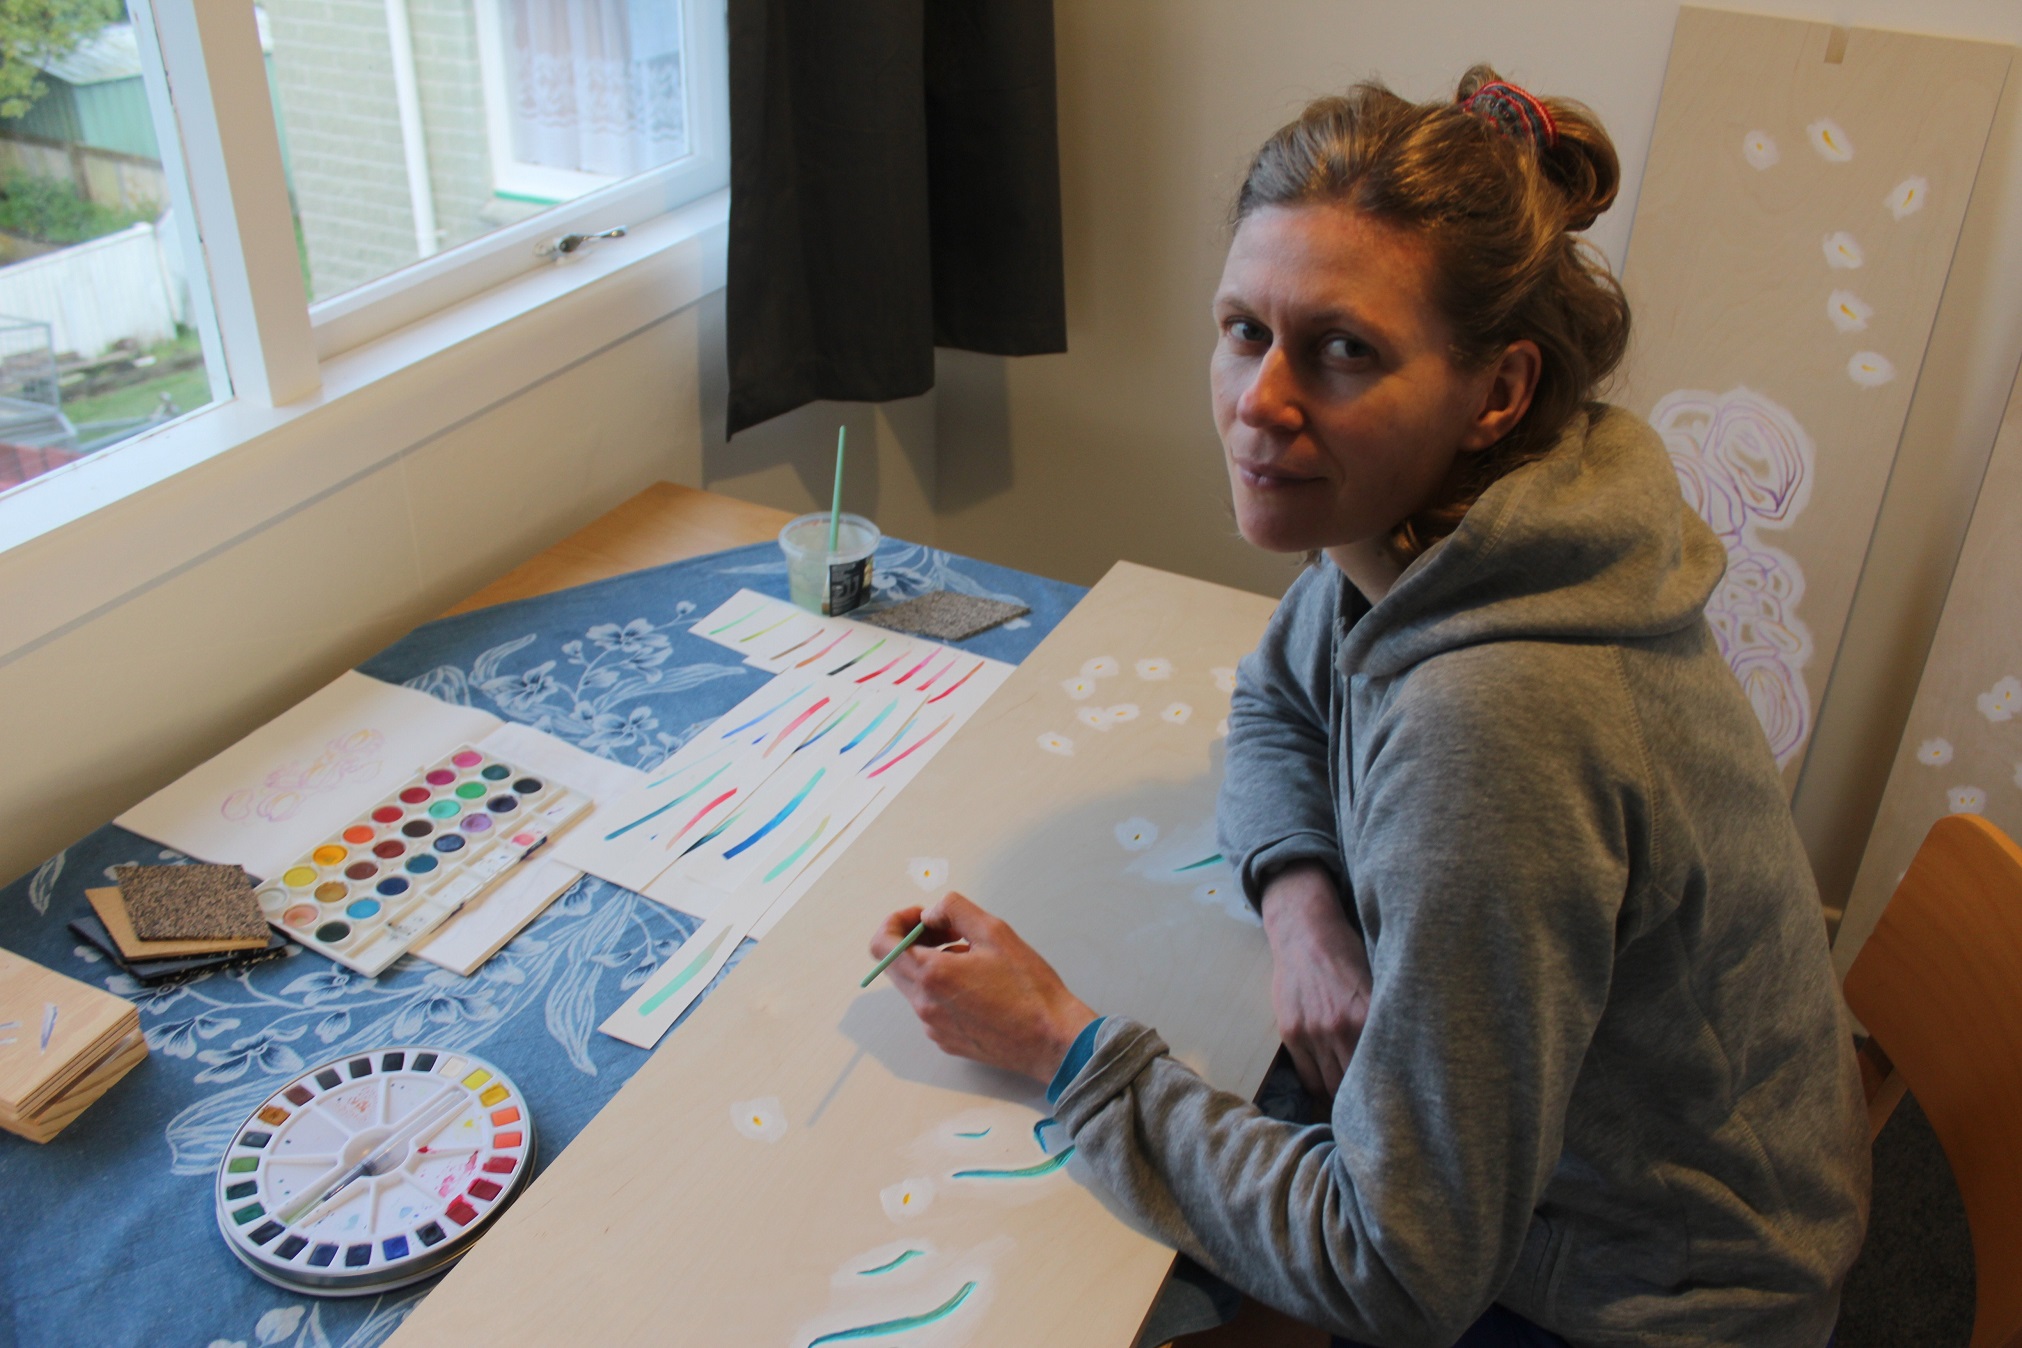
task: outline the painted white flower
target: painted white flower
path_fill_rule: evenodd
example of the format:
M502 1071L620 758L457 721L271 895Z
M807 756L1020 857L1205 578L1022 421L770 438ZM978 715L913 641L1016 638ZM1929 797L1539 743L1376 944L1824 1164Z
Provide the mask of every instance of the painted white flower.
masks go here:
M1210 672L1215 686L1221 692L1232 693L1236 688L1237 671L1231 667L1213 667Z
M1901 220L1923 208L1929 190L1928 182L1924 177L1912 175L1896 185L1886 197L1885 202L1895 219Z
M1229 733L1229 722L1227 718L1223 718L1217 723L1216 730L1216 736L1219 738L1226 738Z
M1982 714L1990 721L2003 722L2013 718L2022 708L2022 681L2013 676L2006 676L1996 682L1989 691L1978 696L1977 705Z
M1865 330L1873 314L1873 308L1849 290L1839 289L1829 295L1826 308L1828 318L1841 333L1851 333Z
M1134 664L1135 671L1140 679L1151 681L1165 680L1171 677L1173 670L1170 660L1156 657L1139 660Z
M1140 714L1140 709L1136 704L1120 703L1107 708L1105 714L1111 722L1121 723L1137 720Z
M1954 786L1948 792L1948 808L1952 814L1981 814L1985 807L1987 798L1984 790L1974 786Z
M1864 351L1855 353L1848 361L1847 372L1850 380L1863 387L1878 387L1891 381L1895 375L1895 368L1889 359L1877 352Z
M777 1097L768 1096L733 1103L730 1112L732 1123L742 1135L751 1139L775 1142L786 1134L787 1120L783 1105Z
M1219 908L1230 917L1250 925L1261 926L1261 918L1244 896L1239 884L1232 879L1207 882L1193 892L1194 901Z
M1120 672L1120 664L1114 657L1108 656L1093 657L1085 662L1081 669L1082 674L1091 678L1100 678L1114 676Z
M1070 698L1078 701L1087 699L1095 690L1095 684L1092 678L1087 676L1077 676L1062 681L1061 685Z
M931 891L947 885L951 866L946 858L934 857L914 857L907 862L907 874L914 884L923 891Z
M1110 723L1106 708L1091 706L1085 706L1077 709L1076 718L1079 722L1093 729L1105 732L1109 729Z
M1951 762L1954 755L1953 745L1947 740L1942 738L1933 738L1920 743L1917 752L1917 757L1920 762L1928 766L1942 766Z
M880 1191L880 1200L886 1215L894 1220L908 1220L924 1212L933 1202L935 1191L932 1181L924 1176L904 1180Z
M1069 738L1051 731L1038 735L1037 743L1044 751L1063 756L1072 756L1074 752L1074 742Z
M1823 242L1824 254L1830 268L1848 270L1861 268L1864 261L1864 253L1859 244L1849 232L1836 231L1825 236Z
M1192 710L1190 706L1183 702L1174 702L1165 708L1160 714L1160 719L1167 723L1176 725L1183 724L1190 718Z
M1806 134L1814 149L1829 162L1842 163L1850 161L1854 155L1854 150L1847 132L1832 118L1821 118L1807 125Z
M1743 137L1742 152L1746 161L1757 170L1765 170L1775 165L1780 160L1780 152L1774 139L1765 131L1751 130Z
M1116 825L1114 831L1117 842L1127 851L1136 852L1144 851L1156 843L1159 833L1157 826L1150 821L1139 817L1133 817Z

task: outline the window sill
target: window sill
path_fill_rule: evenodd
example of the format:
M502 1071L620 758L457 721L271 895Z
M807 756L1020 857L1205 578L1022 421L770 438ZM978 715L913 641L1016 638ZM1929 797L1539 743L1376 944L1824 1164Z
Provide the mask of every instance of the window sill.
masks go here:
M227 400L60 469L0 499L0 663L129 595L223 548L549 376L703 298L724 284L729 193L718 192L561 264L538 270L323 362L321 392L296 404L273 408Z

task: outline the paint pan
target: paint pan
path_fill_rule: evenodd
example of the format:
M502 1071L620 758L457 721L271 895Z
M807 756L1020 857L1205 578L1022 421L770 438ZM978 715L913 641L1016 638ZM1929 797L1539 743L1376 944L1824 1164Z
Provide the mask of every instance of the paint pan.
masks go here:
M465 744L431 766L260 887L256 895L267 920L289 938L366 975L376 975L466 903L491 890L519 861L593 808L586 797Z
M402 1046L335 1057L285 1084L236 1131L215 1179L216 1219L230 1249L257 1275L279 1286L323 1296L368 1296L430 1277L459 1258L525 1186L536 1155L533 1120L518 1087L494 1065L465 1053L423 1046Z

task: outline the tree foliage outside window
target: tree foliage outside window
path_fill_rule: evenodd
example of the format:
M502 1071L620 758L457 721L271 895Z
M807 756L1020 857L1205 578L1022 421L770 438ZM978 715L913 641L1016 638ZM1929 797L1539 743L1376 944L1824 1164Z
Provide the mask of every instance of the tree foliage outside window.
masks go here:
M103 26L125 17L122 0L0 0L0 117L22 117L45 89L37 63L61 56Z

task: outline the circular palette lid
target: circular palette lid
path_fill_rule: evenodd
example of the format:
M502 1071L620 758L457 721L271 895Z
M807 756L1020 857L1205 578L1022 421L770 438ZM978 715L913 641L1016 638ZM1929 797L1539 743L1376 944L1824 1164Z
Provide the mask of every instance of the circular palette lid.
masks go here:
M463 1253L525 1186L536 1156L533 1123L517 1086L498 1067L464 1052L423 1046L401 1046L345 1055L312 1067L284 1085L242 1125L227 1148L215 1180L216 1220L234 1254L267 1282L321 1296L369 1295L406 1285L439 1272Z

